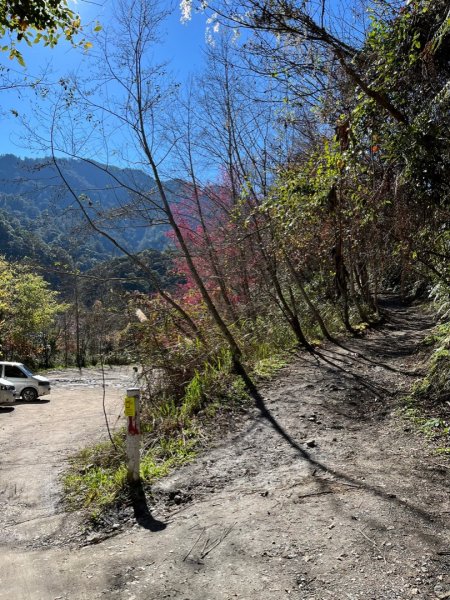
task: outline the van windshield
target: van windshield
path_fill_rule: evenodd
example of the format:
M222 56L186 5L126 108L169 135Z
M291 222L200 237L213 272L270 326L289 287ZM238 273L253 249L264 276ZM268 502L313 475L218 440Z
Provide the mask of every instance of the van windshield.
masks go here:
M33 374L26 366L22 364L20 367L23 372L29 377L32 377L33 375Z

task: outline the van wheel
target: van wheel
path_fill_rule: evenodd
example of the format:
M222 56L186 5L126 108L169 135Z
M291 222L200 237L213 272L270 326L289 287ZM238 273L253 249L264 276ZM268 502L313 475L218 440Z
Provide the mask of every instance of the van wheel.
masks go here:
M21 395L23 400L27 402L32 402L37 400L38 396L38 395L37 391L33 388L26 388L22 391Z

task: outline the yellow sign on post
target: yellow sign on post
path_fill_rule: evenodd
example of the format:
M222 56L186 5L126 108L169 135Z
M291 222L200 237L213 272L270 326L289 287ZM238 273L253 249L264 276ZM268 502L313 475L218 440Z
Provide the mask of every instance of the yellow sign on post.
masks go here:
M124 408L125 416L128 417L135 417L136 413L135 398L131 396L127 396L125 397Z
M140 427L140 388L127 388L124 404L124 410L127 421L126 446L127 468L127 478L130 484L135 484L140 481L140 444L141 440Z

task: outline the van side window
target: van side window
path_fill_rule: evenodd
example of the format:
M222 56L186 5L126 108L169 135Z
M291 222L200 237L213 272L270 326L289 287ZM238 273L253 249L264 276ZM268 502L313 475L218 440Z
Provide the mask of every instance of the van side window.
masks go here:
M17 366L9 365L5 365L5 373L4 377L7 379L8 378L27 378L26 374L19 368Z

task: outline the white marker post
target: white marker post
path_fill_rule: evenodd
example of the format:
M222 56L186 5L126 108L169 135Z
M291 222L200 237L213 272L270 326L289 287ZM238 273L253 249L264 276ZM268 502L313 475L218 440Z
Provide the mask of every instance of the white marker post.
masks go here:
M127 420L126 446L127 464L127 477L130 484L137 483L140 479L140 443L141 439L140 424L140 388L129 388L125 399L124 410L125 416Z

